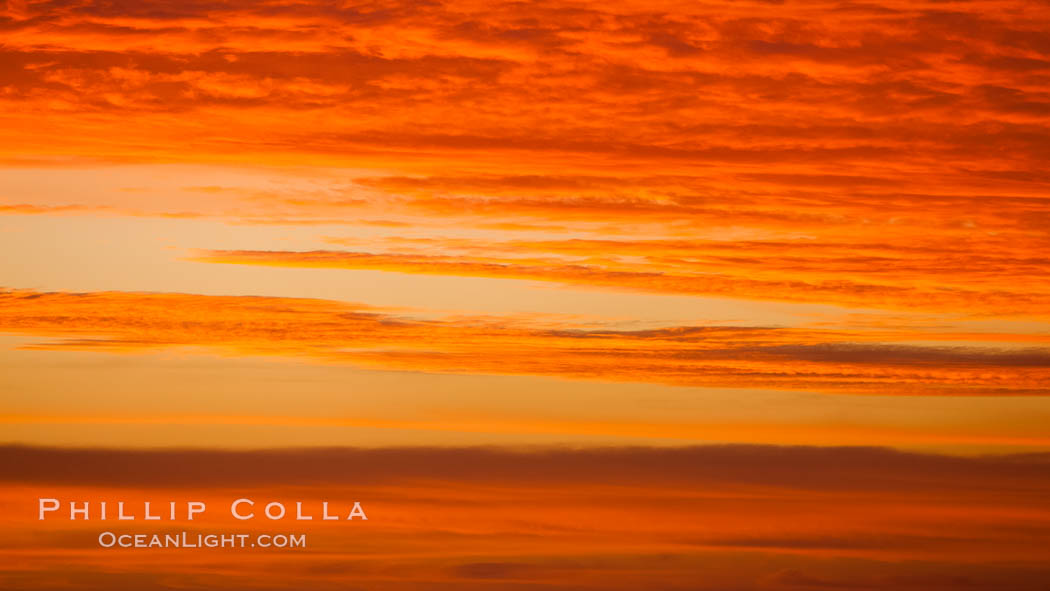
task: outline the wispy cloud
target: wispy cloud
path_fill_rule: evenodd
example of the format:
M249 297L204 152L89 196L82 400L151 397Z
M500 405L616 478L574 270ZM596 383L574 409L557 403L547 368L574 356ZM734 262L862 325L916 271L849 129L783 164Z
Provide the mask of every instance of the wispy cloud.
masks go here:
M941 245L892 247L886 244L823 244L802 240L794 242L704 241L643 242L611 240L486 244L422 239L409 253L323 250L303 252L261 251L215 251L199 253L191 259L202 262L283 267L363 269L410 273L548 281L562 284L647 292L833 304L863 308L951 312L983 316L1015 316L1045 318L1050 314L1050 288L1010 281L1034 276L1048 263L1043 257L1020 253L983 254L976 244L970 253L960 253ZM455 252L465 244L467 252Z
M571 325L540 327L500 318L417 320L332 301L280 298L128 293L47 293L12 291L1 294L0 331L59 338L32 348L130 352L177 346L203 347L221 353L299 357L315 361L404 370L475 374L513 374L684 385L779 388L852 393L949 395L1050 394L1044 386L1050 369L1050 352L1044 347L996 347L905 345L884 342L898 333L788 328L706 326L630 331ZM959 340L958 334L923 333L926 340Z

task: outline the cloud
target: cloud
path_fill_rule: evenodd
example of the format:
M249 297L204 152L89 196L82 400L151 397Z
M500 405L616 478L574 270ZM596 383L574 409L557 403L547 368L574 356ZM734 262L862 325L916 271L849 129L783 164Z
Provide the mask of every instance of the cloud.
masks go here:
M429 247L426 253L377 253L357 251L205 251L190 259L200 262L283 267L380 270L393 272L545 281L577 286L661 293L832 304L863 308L952 312L984 316L1045 317L1050 314L1050 293L1027 285L1011 286L1002 282L1010 276L1029 277L1047 262L1041 257L960 255L937 246L928 249L871 244L851 248L845 245L777 242L670 242L592 241L487 243L423 240L418 243L446 248L446 253ZM959 270L965 264L974 265L971 269Z
M911 345L881 342L900 338L901 333L766 327L701 326L632 331L573 324L569 321L543 325L515 319L483 318L419 320L370 308L332 301L307 299L114 292L70 293L11 291L0 294L0 332L53 338L27 347L40 350L75 350L129 353L174 347L191 347L222 354L283 356L322 363L347 364L371 368L465 374L532 375L594 380L647 382L676 385L791 389L846 393L927 395L1045 395L1050 353L1022 338L1023 348ZM914 333L911 338L952 341L970 337L934 331Z
M614 160L665 172L697 169L702 161L768 167L775 173L824 173L864 176L878 171L914 183L933 171L952 177L972 164L1035 170L1045 150L1046 95L1038 73L1049 52L1041 38L1047 16L1036 10L989 10L988 2L973 2L950 12L936 5L908 5L892 2L811 6L761 2L738 3L731 8L673 2L661 8L624 0L593 7L558 1L541 5L394 2L340 7L321 2L235 3L109 3L34 3L4 20L3 100L49 116L49 133L61 131L72 136L64 151L85 142L123 158L130 152L185 160L188 144L202 160L234 148L260 155L336 153L345 165L376 151L396 151L407 171L406 159L426 161L433 172L460 161L459 169L490 172L512 170L522 176L546 174L551 153L602 155L606 162L572 163L594 175ZM86 115L137 119L149 133L127 126L102 144L82 122ZM999 149L1012 128L1033 136L1005 158ZM223 134L201 134L202 123L224 120ZM7 130L8 136L31 140L27 126ZM50 154L58 147L34 140L32 148ZM163 135L153 126L162 120L169 126ZM165 113L193 114L188 118L165 117Z
M1048 294L1037 279L1046 273L1049 178L1043 168L1050 155L1045 32L1050 15L1029 3L829 3L743 2L730 7L678 2L647 4L624 0L589 7L570 2L424 3L388 0L363 6L308 2L71 3L47 2L20 5L4 16L5 44L0 50L0 99L14 115L0 116L0 162L16 167L45 161L243 164L274 171L309 166L320 179L351 175L342 195L277 190L219 210L199 199L146 198L110 214L202 216L241 224L361 224L375 219L399 227L558 233L593 238L588 261L579 262L581 243L514 243L541 264L509 261L495 244L479 257L420 259L395 250L327 255L331 265L534 279L607 288L997 315L1046 317ZM91 196L54 196L47 214L98 214ZM295 255L251 255L290 264ZM23 213L26 208L8 202L0 213ZM692 249L670 244L675 241L704 241ZM664 239L642 245L628 235Z

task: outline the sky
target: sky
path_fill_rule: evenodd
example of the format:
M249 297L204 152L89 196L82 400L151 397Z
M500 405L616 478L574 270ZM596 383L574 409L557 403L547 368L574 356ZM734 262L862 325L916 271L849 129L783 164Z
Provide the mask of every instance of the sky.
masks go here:
M1050 506L1036 494L1050 487L1050 183L1050 4L1039 0L702 2L191 0L10 0L0 5L0 252L0 504L20 514L48 486L76 496L147 495L171 486L219 498L246 482L265 494L337 497L346 479L296 472L287 453L336 472L389 462L393 469L359 485L381 515L345 540L323 528L324 553L282 557L282 574L258 554L243 574L215 555L131 555L111 569L82 525L51 531L16 519L0 553L20 560L0 574L5 589L282 588L305 576L318 589L629 589L655 580L667 590L964 589L1046 589ZM251 467L215 480L129 478L145 457L149 465L195 461L220 474L239 461ZM62 479L26 467L39 460L65 474L78 464L125 467Z

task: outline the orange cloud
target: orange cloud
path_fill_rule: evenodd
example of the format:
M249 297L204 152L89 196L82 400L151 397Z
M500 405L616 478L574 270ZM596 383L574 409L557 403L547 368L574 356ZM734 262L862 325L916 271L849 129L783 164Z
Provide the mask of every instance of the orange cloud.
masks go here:
M536 258L528 264L504 256L503 245L489 245L481 256L420 259L397 251L323 255L330 266L522 278L664 292L1045 318L1048 304L1045 226L1050 223L1047 183L1050 51L1044 40L1050 13L1036 2L975 2L948 8L937 2L700 5L683 1L651 4L622 0L591 6L559 1L537 5L459 1L424 7L395 0L365 7L312 2L167 4L27 3L4 14L5 45L0 52L0 103L0 157L10 166L115 162L244 164L270 171L313 166L327 183L342 170L339 190L247 190L230 186L223 208L201 200L117 208L111 214L205 216L249 224L335 224L563 233L594 238L589 243L512 243ZM98 213L90 196L50 196L48 206L0 204L0 213ZM212 258L289 264L302 255L229 253Z
M204 347L222 353L300 357L315 361L404 370L461 373L537 375L617 381L644 381L681 385L780 388L852 393L954 395L1045 395L1050 353L1044 348L907 345L891 342L902 333L716 326L627 331L568 325L538 326L491 318L421 321L332 301L279 298L126 293L50 293L11 291L2 293L0 331L61 338L57 341L31 346L40 349L70 349L127 352L174 346ZM920 336L938 340L936 330ZM960 336L948 334L942 340L959 340Z
M833 304L853 307L962 313L983 316L1047 317L1050 313L1050 289L1019 282L1038 273L1046 261L1005 253L988 255L959 253L941 245L892 247L884 244L850 245L791 242L748 242L577 240L558 242L473 243L460 241L423 240L409 246L429 247L414 253L375 253L355 251L215 251L200 253L192 261L284 267L364 269L411 273L535 280L632 291ZM973 269L959 268L967 264L979 264ZM433 245L451 251L434 250Z
M948 8L937 2L798 5L743 2L728 6L676 2L643 5L627 0L584 6L567 1L531 5L459 1L425 7L398 1L342 8L319 2L155 4L149 1L140 8L102 3L32 3L4 15L5 45L0 58L4 103L21 108L3 119L8 154L54 153L146 159L324 162L355 166L382 161L384 170L536 175L617 170L689 173L709 171L713 163L785 180L834 176L886 187L889 179L905 179L903 194L933 178L952 187L984 173L1006 181L996 192L1004 197L1017 188L1046 195L1038 178L1046 150L1045 129L1049 102L1042 79L1050 64L1043 36L1049 16L1044 6L1028 2L973 2Z

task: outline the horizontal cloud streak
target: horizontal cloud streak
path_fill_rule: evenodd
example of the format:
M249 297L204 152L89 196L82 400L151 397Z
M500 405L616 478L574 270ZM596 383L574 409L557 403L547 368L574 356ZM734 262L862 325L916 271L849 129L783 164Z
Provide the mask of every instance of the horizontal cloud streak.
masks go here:
M0 297L0 332L60 338L31 348L131 352L174 346L204 347L217 352L253 355L276 355L377 368L472 374L513 374L703 386L760 387L851 393L951 395L1045 395L1050 368L1050 352L1044 347L1001 348L964 346L903 345L881 342L893 333L812 329L716 326L633 331L613 330L564 324L552 327L488 318L449 320L417 320L332 301L282 298L126 293L46 293L9 290ZM932 333L926 339L959 340L960 335Z
M994 268L967 276L958 271L958 263L977 263L973 257L958 257L953 265L952 256L931 254L911 263L926 268L908 269L906 259L902 266L898 253L885 257L864 255L862 247L840 259L799 244L800 255L764 255L777 247L760 245L756 254L748 252L749 243L668 247L656 243L634 250L629 243L620 251L617 243L599 242L590 245L584 243L521 245L515 257L499 244L493 256L485 256L485 245L478 245L479 254L415 254L332 251L285 252L279 251L215 251L201 253L191 260L216 263L260 265L284 267L363 269L413 273L550 281L565 284L662 293L819 303L830 302L846 306L967 313L985 315L1050 317L1050 292L1038 286L1002 286L1001 279L1012 274L1009 268ZM1025 261L1004 260L1002 265L1020 267L1016 274L1028 277L1046 264L1042 257ZM524 256L539 248L572 257L549 258ZM951 275L942 282L935 282L938 275Z

